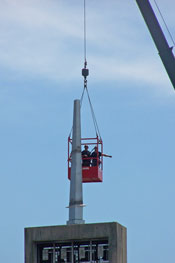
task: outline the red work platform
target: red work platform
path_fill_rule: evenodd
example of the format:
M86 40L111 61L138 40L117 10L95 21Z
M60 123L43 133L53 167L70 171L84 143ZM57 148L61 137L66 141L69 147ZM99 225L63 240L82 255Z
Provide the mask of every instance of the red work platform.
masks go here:
M102 182L103 180L103 156L98 156L101 154L97 154L97 157L93 157L85 158L83 159L90 160L90 162L89 166L82 166L82 182L85 183ZM81 145L83 146L87 145L90 148L92 145L92 152L95 146L96 148L97 146L97 151L98 153L102 153L103 151L103 145L102 140L97 137L95 138L82 138L81 141ZM71 152L72 144L72 140L69 136L68 141L68 177L69 181L71 177ZM95 160L96 164L96 166L93 165L93 160Z

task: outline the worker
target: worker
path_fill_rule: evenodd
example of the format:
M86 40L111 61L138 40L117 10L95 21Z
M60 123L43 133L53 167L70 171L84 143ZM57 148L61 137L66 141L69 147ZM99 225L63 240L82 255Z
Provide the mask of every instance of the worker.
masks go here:
M86 166L89 167L90 165L91 158L90 157L90 153L88 149L89 148L87 144L86 146L85 144L84 149L82 152L82 166Z
M94 150L91 155L92 161L92 166L97 166L97 156L98 158L98 164L100 165L101 162L100 159L101 156L112 158L112 156L110 155L105 154L100 152L98 152L98 149L96 145L94 148Z

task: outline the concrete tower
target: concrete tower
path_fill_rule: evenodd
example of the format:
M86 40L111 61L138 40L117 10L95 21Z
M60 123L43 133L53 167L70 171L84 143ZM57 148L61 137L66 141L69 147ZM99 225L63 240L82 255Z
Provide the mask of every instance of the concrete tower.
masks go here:
M73 127L72 147L71 160L72 158L71 167L70 196L69 209L69 220L67 221L67 225L55 226L48 226L25 228L25 263L75 263L79 262L90 263L127 263L127 231L125 227L115 222L106 223L84 224L83 215L82 175L81 152L81 134L80 111L80 101L75 99L74 104Z
M71 172L70 191L69 212L69 221L67 221L67 224L82 224L84 223L83 216L83 203L82 182L82 173L81 152L81 127L80 106L80 100L75 100L74 103L73 124L73 128L72 147L72 151L71 156L72 160L71 165Z

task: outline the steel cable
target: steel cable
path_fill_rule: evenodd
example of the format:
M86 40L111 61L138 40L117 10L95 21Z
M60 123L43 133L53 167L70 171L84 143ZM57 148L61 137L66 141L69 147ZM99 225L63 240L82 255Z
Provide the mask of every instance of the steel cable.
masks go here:
M173 47L175 47L175 42L171 33L166 22L160 9L156 1L157 0L154 0L154 2L162 19L163 22L170 37L173 44Z

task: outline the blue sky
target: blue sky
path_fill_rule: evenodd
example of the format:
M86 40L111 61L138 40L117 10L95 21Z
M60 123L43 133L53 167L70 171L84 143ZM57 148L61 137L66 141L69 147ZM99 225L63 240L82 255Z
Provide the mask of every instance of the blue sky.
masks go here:
M175 218L174 206L175 194L174 188L175 182L174 154L175 144L174 138L175 122L175 93L139 11L135 1L107 1L89 0L87 6L87 57L90 74L88 81L89 91L104 144L104 152L112 155L113 159L104 159L104 182L100 184L83 184L84 202L87 206L84 210L84 218L87 223L117 221L128 228L128 263L174 262L175 236L174 222ZM83 64L83 1L39 0L0 0L0 144L1 174L0 195L1 219L0 230L1 236L0 243L1 261L20 263L24 262L24 242L23 233L24 227L65 224L68 218L67 206L69 201L69 183L67 179L67 138L72 125L73 100L81 97L83 86L81 71ZM174 0L157 0L171 32L175 38ZM93 136L94 132L87 102L85 98L82 113L82 136ZM166 33L169 44L173 44Z

